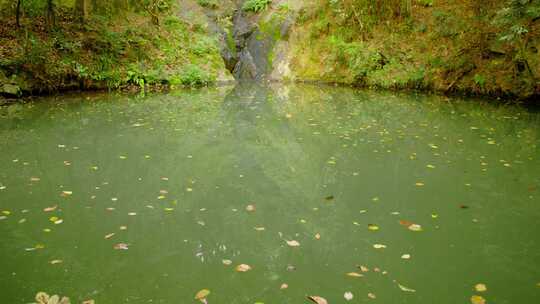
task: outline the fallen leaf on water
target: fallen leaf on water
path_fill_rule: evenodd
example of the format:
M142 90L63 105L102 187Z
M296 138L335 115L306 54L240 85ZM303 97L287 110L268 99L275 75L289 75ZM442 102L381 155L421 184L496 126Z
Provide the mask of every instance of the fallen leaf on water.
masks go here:
M202 300L206 298L210 293L210 290L206 289L202 289L196 293L195 298L197 300Z
M409 288L398 283L398 286L402 291L407 292L416 292L416 290Z
M228 266L232 264L232 261L227 259L223 259L222 262L224 265Z
M475 290L478 292L483 292L487 291L487 286L484 284L483 284L480 283L475 285Z
M254 212L256 209L255 205L247 205L245 209L246 209L246 211L250 212Z
M65 197L70 196L74 193L71 191L62 191L61 196Z
M265 231L265 227L255 227L253 228L257 231Z
M486 301L482 296L474 295L470 298L472 304L486 304Z
M425 184L421 182L416 182L415 185L419 187L426 185Z
M351 292L345 292L344 294L344 298L348 301L352 300L354 296L353 295Z
M368 295L367 296L372 299L376 299L376 295L373 293L368 293Z
M287 244L291 247L296 247L300 246L300 243L299 242L295 240L290 240L292 241L286 241Z
M350 272L346 274L347 276L354 277L363 277L363 275L359 273L355 272Z
M112 233L105 235L105 237L103 238L108 239L114 236L115 234L116 233Z
M246 264L241 264L237 266L236 269L237 272L246 272L252 269L251 266L250 266Z
M408 225L408 229L412 231L418 232L422 231L422 229L421 225L417 224L413 224L409 226Z
M410 259L411 257L411 255L409 254L404 254L400 257L403 259Z
M328 304L328 301L326 299L319 296L308 296L307 298L313 302L317 304Z
M320 240L321 238L321 236L318 232L316 235L315 233L315 238L316 240Z
M58 225L63 223L63 220L61 219L57 219L59 220L54 221L54 224Z
M122 230L127 230L127 226L120 226L119 229Z
M284 283L282 284L281 284L280 288L281 290L286 289L288 288L288 284Z
M55 206L45 208L43 211L46 212L51 212L56 210L58 206L57 205L53 205Z
M117 243L119 244L115 244L113 248L116 250L127 250L129 249L129 245L125 243Z
M64 261L60 260L56 259L58 260L53 260L49 262L49 263L53 265L62 263Z
M413 224L415 224L411 222L406 220L401 220L399 221L400 225L408 227L409 226Z
M37 304L47 304L49 301L50 297L47 293L43 292L38 292L35 297Z
M383 249L387 248L387 246L382 244L375 244L372 246L376 249Z
M376 231L380 229L379 228L377 225L373 224L368 224L368 230L372 231Z
M369 268L366 267L362 265L357 267L363 272L369 272Z
M38 177L32 177L31 176L30 181L35 182L41 181L40 180L40 178Z

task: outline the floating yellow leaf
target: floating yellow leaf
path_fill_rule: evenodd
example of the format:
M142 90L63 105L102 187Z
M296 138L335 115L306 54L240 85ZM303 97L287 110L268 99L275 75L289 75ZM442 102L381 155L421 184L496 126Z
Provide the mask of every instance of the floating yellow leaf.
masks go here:
M255 205L247 205L245 209L246 209L246 211L250 212L254 212L256 209Z
M487 286L484 284L483 284L480 283L475 285L475 290L478 292L483 292L487 291Z
M196 300L200 300L204 299L210 294L210 290L207 289L203 289L201 290L196 293L195 298Z
M387 246L382 244L375 244L372 246L376 249L383 249L387 248Z
M402 291L407 292L416 292L416 290L409 288L398 283L398 286Z
M222 262L224 265L228 266L232 264L232 261L227 259L223 259Z
M321 236L318 232L317 234L316 232L315 237L316 240L320 240L321 238Z
M284 283L282 284L281 284L280 288L281 290L286 289L288 288L288 284Z
M486 304L486 301L482 296L474 295L470 298L472 304Z
M363 277L363 275L359 273L355 272L350 272L346 274L347 276L354 277Z
M377 225L373 224L368 224L368 230L373 231L378 231L379 229L379 227Z

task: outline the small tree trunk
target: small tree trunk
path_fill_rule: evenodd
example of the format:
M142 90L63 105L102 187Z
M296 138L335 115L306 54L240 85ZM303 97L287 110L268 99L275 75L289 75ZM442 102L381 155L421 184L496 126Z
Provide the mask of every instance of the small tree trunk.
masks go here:
M79 15L79 19L81 23L83 25L88 18L89 16L89 0L77 0L76 5L77 14Z
M19 0L17 1L16 10L16 24L17 28L20 28L20 15L21 1L23 0Z
M47 15L46 13L47 24L50 30L51 29L55 26L55 13L53 0L47 0Z

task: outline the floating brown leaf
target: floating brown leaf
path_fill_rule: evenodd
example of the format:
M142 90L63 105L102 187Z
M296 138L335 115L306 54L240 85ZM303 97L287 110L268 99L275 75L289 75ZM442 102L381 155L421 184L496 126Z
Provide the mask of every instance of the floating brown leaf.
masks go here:
M313 302L317 304L328 304L328 301L326 299L319 296L308 296L307 298Z

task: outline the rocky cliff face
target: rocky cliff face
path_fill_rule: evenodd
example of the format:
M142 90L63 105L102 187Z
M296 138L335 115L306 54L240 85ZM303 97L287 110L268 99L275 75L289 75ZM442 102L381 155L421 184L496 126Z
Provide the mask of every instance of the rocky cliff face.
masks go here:
M242 9L244 1L225 1L217 7L210 7L202 8L210 30L215 34L220 46L220 50L226 66L236 80L247 81L283 80L290 76L290 69L288 63L289 44L287 39L291 28L295 20L295 13L289 5L289 1L273 1L267 10L258 14L247 12Z

